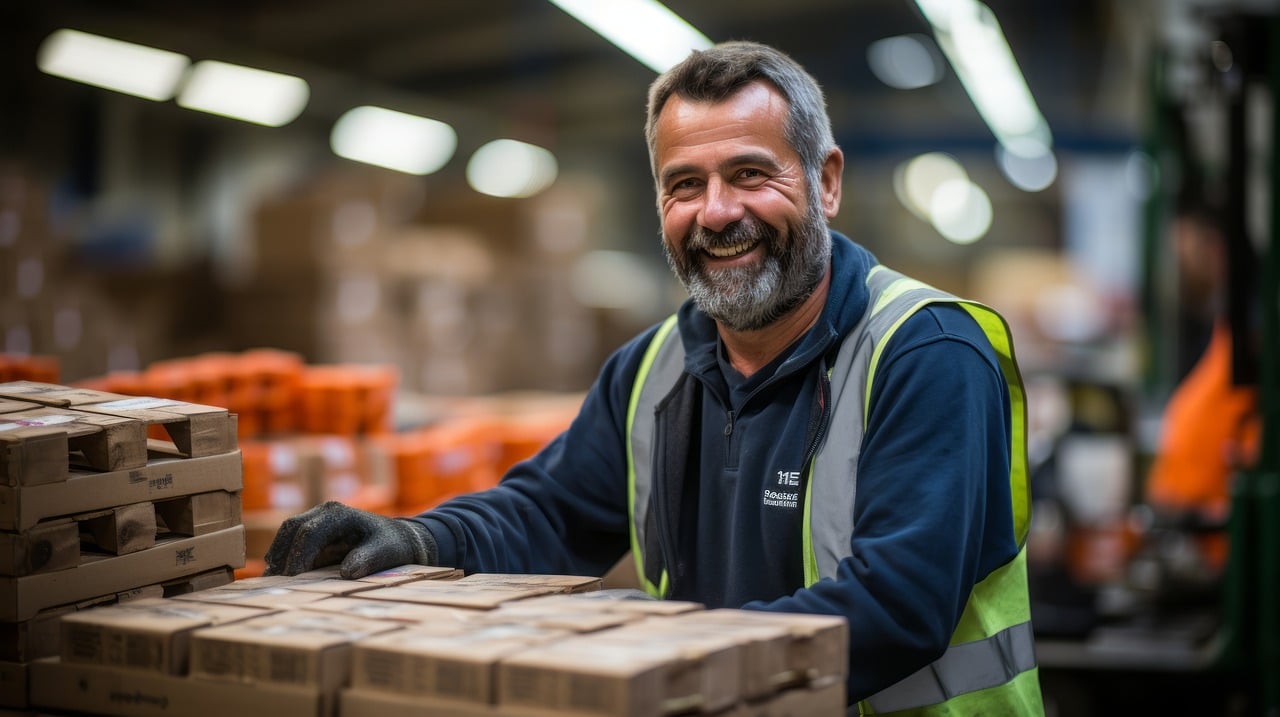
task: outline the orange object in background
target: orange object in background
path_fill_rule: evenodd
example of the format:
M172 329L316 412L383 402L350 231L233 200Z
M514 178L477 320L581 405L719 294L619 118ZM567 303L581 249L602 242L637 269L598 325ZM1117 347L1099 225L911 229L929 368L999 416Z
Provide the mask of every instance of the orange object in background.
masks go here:
M1231 378L1231 334L1220 321L1215 327L1209 344L1201 358L1171 396L1164 414L1164 426L1159 447L1146 487L1147 500L1154 506L1175 510L1198 510L1209 516L1225 516L1230 502L1231 477L1236 470L1252 464L1256 460L1260 436L1260 417L1258 413L1256 387L1233 386Z
M388 437L382 442L393 457L397 484L396 506L400 508L417 512L437 504L446 497L492 487L501 475L498 466L499 447L492 430L492 422L483 418L463 417L444 420L425 428Z
M1146 486L1146 500L1156 510L1172 514L1193 513L1212 521L1225 520L1229 512L1232 479L1236 471L1256 463L1260 443L1261 419L1258 411L1256 387L1237 386L1232 383L1231 333L1225 323L1219 321L1201 358L1175 390L1166 408L1160 444ZM1226 533L1211 533L1197 537L1202 555L1209 566L1218 571L1225 567L1229 547Z
M307 432L341 434L345 435L386 433L392 429L392 403L399 375L391 367L345 364L307 367L302 374L299 384L299 413L302 429Z
M4 382L24 380L45 383L59 383L60 367L58 359L52 356L8 354L0 353L0 382Z

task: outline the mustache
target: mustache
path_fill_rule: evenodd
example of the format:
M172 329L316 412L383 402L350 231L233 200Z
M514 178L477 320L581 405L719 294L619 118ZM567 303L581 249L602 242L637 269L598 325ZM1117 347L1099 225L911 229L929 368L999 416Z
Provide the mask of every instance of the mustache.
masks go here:
M771 246L776 244L778 233L773 227L753 217L748 217L732 223L720 231L713 231L699 225L695 226L689 233L684 243L687 252L694 253L713 248L733 246L747 242L765 241Z

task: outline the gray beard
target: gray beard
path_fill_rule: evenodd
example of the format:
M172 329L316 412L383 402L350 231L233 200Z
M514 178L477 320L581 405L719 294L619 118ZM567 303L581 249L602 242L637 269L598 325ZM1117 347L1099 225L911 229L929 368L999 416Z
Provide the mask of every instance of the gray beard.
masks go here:
M824 216L813 209L800 225L789 227L790 246L782 247L776 230L750 215L718 233L696 226L686 238L679 256L673 255L668 242L663 242L667 261L698 308L732 331L750 331L764 328L788 313L811 295L826 272L830 259L830 239ZM756 266L709 270L704 262L703 250L710 247L735 245L749 240L759 240L766 249L765 260Z

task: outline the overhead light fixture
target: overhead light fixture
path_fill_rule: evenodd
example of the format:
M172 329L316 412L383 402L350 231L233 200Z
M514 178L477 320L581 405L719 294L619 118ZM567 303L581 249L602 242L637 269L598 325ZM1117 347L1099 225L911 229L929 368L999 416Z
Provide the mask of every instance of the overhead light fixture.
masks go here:
M661 73L683 60L694 50L707 49L713 44L708 38L665 6L655 0L549 0L554 4L656 72Z
M173 97L184 72L190 63L186 55L69 29L58 29L42 42L37 54L37 67L48 74L155 101L166 101Z
M926 36L914 34L883 38L870 44L867 50L867 61L874 75L885 84L897 89L915 89L938 83L943 77L943 66L933 41Z
M953 243L968 244L982 238L989 230L993 217L992 205L986 192L972 181L960 163L947 154L935 152L918 156L899 166L894 173L894 188L900 202L914 214L932 225L938 233Z
M298 77L216 61L201 61L194 66L176 102L183 107L277 128L297 119L309 100L309 87L306 81Z
M415 175L425 175L437 171L446 164L456 151L457 135L453 128L440 121L379 107L361 106L348 111L336 122L331 134L331 146L334 152L342 157Z
M1025 157L1034 157L1049 151L1053 144L1051 132L1030 91L998 22L990 8L976 0L916 0L916 4L932 27L937 41L980 114L1006 152Z
M1057 161L1054 153L1043 147L1030 147L1023 151L1017 152L1010 151L1002 144L997 144L996 151L997 163L1002 172L1013 185L1025 191L1034 192L1040 191L1050 186L1056 180L1058 169Z
M468 163L466 174L469 184L479 192L498 197L526 197L534 195L546 188L555 180L558 170L554 155L544 148L511 139L500 139L489 142L475 151Z

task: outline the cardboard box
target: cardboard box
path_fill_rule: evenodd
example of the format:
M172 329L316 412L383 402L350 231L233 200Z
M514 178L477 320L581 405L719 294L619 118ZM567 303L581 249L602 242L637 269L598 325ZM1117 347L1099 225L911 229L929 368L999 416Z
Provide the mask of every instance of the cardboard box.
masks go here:
M570 713L576 716L645 717L663 714L664 683L672 662L679 657L672 651L658 644L613 646L580 638L516 654L502 661L498 668L498 705L500 709L531 709Z
M463 574L461 570L453 568L412 564L407 564L371 574L354 580L359 582L376 584L382 586L392 586L429 579L450 580L460 578ZM339 565L335 564L319 568L293 576L294 580L342 579Z
M742 682L744 699L757 700L770 696L787 687L808 682L808 675L794 668L788 661L788 651L794 638L786 625L747 620L699 619L717 611L704 611L667 618L652 618L627 628L648 635L661 635L673 630L690 633L712 634L732 639L742 647Z
M0 575L19 576L42 572L48 572L75 567L80 560L80 537L77 523L68 519L51 520L19 533L0 532Z
M296 606L298 609L352 616L370 619L388 620L401 623L448 627L476 624L488 611L432 605L376 600L362 600L357 593L355 597L332 597Z
M846 690L843 680L830 679L813 685L792 688L777 694L766 700L740 703L724 713L720 713L715 717L844 717L846 713Z
M619 597L617 593L602 590L594 592L549 595L530 598L525 604L530 605L561 605L575 609L611 612L621 612L645 616L669 616L704 610L703 604L687 601L650 599L627 597Z
M485 704L496 702L496 665L500 659L530 647L564 638L567 632L522 625L496 625L461 628L450 634L411 628L366 639L354 645L352 687L428 696Z
M353 688L341 690L339 697L339 712L344 717L514 717L510 711L500 710L495 705L472 703L434 698L418 695L409 695Z
M170 456L157 458L140 467L104 473L74 470L60 482L33 486L0 486L0 530L23 531L48 518L90 512L126 504L161 500L215 490L238 491L241 487L240 453L236 451L215 456L187 459Z
M706 625L723 624L727 627L735 625L744 626L774 625L785 628L791 635L786 650L787 668L795 673L794 683L817 682L829 678L845 679L848 671L848 624L844 617L825 615L771 612L750 610L716 609L677 619Z
M33 662L30 666L30 702L34 707L121 717L226 717L241 715L275 715L293 717L332 717L337 702L332 694L313 688L269 684L245 685L229 690L226 683L96 665L63 663L54 658Z
M349 673L352 643L382 633L401 629L397 623L300 611L289 611L235 623L200 629L191 634L191 673L193 677L254 683L278 683L312 687L331 693L347 683Z
M236 587L236 582L226 586L174 596L175 600L264 608L281 608L292 607L324 599L328 596L324 593L292 590L282 586L270 586L248 589Z
M461 570L446 567L411 564L407 564L371 574L359 579L360 581L374 583L385 586L393 586L423 580L451 580L459 578L464 574Z
M596 591L600 590L601 582L600 577L564 575L484 573L476 573L459 579L458 584L493 586L534 587L548 587L563 593L578 593Z
M18 621L31 618L42 610L129 590L135 587L159 583L225 566L242 567L244 563L243 529L239 526L203 536L163 540L153 548L121 556L88 556L76 568L21 577L0 577L0 621Z
M191 633L198 628L238 621L268 614L266 609L213 604L157 598L144 598L116 605L93 608L64 616L61 622L59 655L64 662L100 664L178 675L186 674L188 665L188 646Z
M347 580L340 578L330 578L300 579L295 576L290 580L282 585L288 589L297 591L322 593L326 595L337 596L348 595L379 588L376 584L354 580Z
M492 609L504 603L554 592L556 588L546 587L526 587L493 585L468 587L457 581L422 580L390 587L383 587L359 593L360 598L441 605L474 609Z
M499 666L499 707L566 711L576 715L636 717L693 711L712 712L732 706L740 698L741 653L731 641L695 635L677 639L666 633L659 639L614 638L611 630L539 646L504 659Z
M494 610L484 612L474 618L476 622L484 624L524 624L545 628L564 630L575 633L590 633L617 627L643 619L643 615L623 612L583 611L571 605L553 603L538 605L528 605L526 600L503 604Z

